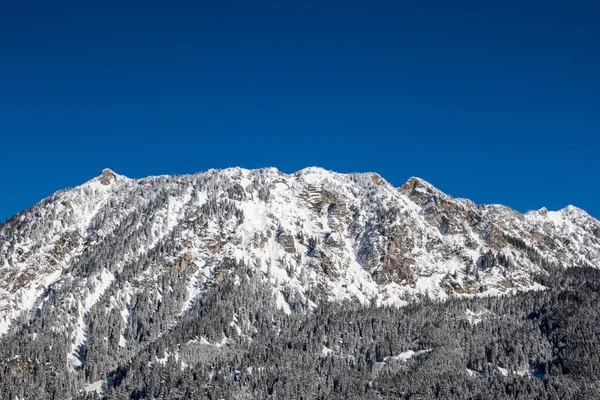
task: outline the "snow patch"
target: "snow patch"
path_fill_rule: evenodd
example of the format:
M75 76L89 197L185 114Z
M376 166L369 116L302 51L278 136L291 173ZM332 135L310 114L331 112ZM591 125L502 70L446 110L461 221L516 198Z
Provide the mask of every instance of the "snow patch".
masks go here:
M86 385L83 389L85 393L89 393L94 392L101 394L104 390L105 382L104 380L100 380Z
M79 299L78 316L77 324L75 327L75 338L70 351L67 357L70 362L72 367L76 368L81 366L81 361L79 358L79 348L85 343L86 337L86 316L89 311L99 300L109 286L111 285L115 278L113 274L104 269L100 274L87 280L87 285L82 290L80 297L83 297L83 301Z
M417 351L409 350L401 353L396 356L390 358L396 360L403 362L406 362L412 358L416 356L419 356L423 354L429 353L432 349L424 349L426 350L421 350ZM387 360L390 357L386 357Z
M323 356L327 356L333 352L331 349L325 346L323 346L321 353Z

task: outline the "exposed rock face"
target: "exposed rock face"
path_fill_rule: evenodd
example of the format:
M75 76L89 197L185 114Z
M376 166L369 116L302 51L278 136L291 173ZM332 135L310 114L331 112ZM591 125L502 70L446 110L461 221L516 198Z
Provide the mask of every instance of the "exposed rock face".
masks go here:
M415 264L415 260L409 256L413 247L411 240L405 240L400 236L395 236L389 244L381 269L382 276L379 281L383 283L396 282L402 282L413 283L414 279L411 266Z
M105 169L99 177L71 190L59 192L0 226L0 334L6 333L18 316L39 306L47 288L64 293L67 312L61 322L74 332L85 332L85 315L105 292L110 294L114 306L122 313L132 293L146 293L150 302L156 301L156 283L178 278L178 306L168 309L178 316L201 295L203 286L237 281L232 262L243 263L247 270L271 284L281 309L291 312L285 299L292 295L304 302L348 300L398 306L417 293L441 299L457 295L491 294L539 288L532 278L550 264L568 266L587 265L600 268L600 223L581 210L571 206L559 211L534 211L524 215L499 205L477 205L468 200L452 198L421 179L411 178L401 188L394 188L377 174L339 174L312 167L288 176L274 169L246 170L235 168L179 177L163 176L132 180ZM74 348L84 340L82 334L73 334Z
M214 236L206 239L205 240L205 246L209 253L214 254L218 252L221 248L222 244L222 240L221 236L218 234Z
M60 237L57 241L52 252L52 254L56 259L60 260L67 254L77 247L82 239L80 235L76 230L71 232L67 232Z
M476 223L480 218L480 214L477 210L477 207L469 201L460 199L453 199L443 193L426 182L418 178L411 178L398 190L417 204L423 207L421 213L430 224L437 227L442 235L465 234L469 231L469 227Z
M190 253L186 253L181 256L178 259L175 266L176 266L177 270L179 273L183 273L190 264L192 260L192 256Z
M290 233L282 232L277 236L277 243L279 243L287 253L295 253L296 249L294 243L294 239L293 237Z
M101 174L99 178L100 179L100 183L104 185L109 185L117 180L117 176L112 170L108 169L104 169Z

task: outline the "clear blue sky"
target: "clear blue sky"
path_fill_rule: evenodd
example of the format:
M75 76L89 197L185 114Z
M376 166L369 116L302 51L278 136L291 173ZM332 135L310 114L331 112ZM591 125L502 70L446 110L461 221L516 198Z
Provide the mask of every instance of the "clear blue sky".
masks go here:
M251 168L274 166L287 173L314 165L341 172L376 171L397 187L411 176L420 176L451 195L470 198L479 203L503 203L521 211L545 206L554 210L573 203L600 218L599 188L600 98L600 7L597 2L459 1L303 1L299 2L227 1L206 2L154 1L52 2L23 0L3 3L0 18L0 222L59 189L75 186L99 174L105 166L132 178L158 174L181 174L231 166Z

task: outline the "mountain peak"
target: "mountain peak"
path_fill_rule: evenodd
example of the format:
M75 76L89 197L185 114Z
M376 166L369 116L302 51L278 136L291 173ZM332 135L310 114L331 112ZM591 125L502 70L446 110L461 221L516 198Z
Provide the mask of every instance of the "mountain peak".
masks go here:
M573 205L569 205L564 208L561 211L566 214L586 214L588 213L584 210Z
M331 172L321 167L315 166L310 166L302 169L296 172L294 175L300 175L317 174L321 174Z
M118 174L109 168L106 168L102 170L100 175L96 178L102 185L108 186L115 182L119 181L120 180L127 179L127 177Z
M578 207L571 205L569 205L566 207L559 211L561 213L572 220L584 220L593 221L594 224L598 224L600 222L593 217L584 210Z
M549 211L547 207L543 207L541 208L536 212L540 215L545 216L547 215Z
M99 177L100 183L104 185L108 185L117 180L117 175L111 170L107 168L101 172L101 173Z
M428 200L432 196L440 197L444 197L447 195L441 191L428 182L421 178L417 177L410 177L406 182L406 183L399 188L399 191L413 200L420 204L425 200Z

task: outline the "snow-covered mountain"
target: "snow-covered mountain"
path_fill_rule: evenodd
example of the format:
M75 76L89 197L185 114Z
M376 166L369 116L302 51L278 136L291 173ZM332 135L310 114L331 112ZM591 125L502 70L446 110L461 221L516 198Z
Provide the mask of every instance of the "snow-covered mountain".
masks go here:
M232 265L245 265L271 287L278 306L286 314L301 306L307 309L319 307L319 302L344 300L400 306L425 295L440 299L456 296L477 296L544 289L534 278L550 266L600 266L600 223L582 210L571 206L559 211L539 210L521 214L502 205L477 205L469 200L452 198L421 179L411 178L400 189L392 186L376 173L340 174L312 167L287 175L275 169L248 170L235 168L175 177L163 176L134 180L104 169L101 175L73 189L61 191L0 225L0 334L8 334L20 318L44 318L45 313L51 313L44 327L65 334L71 367L81 366L81 353L91 328L91 313L111 316L119 346L126 350L133 334L141 297L155 311L161 307L164 323L145 335L159 335L183 317L209 285L242 282Z

